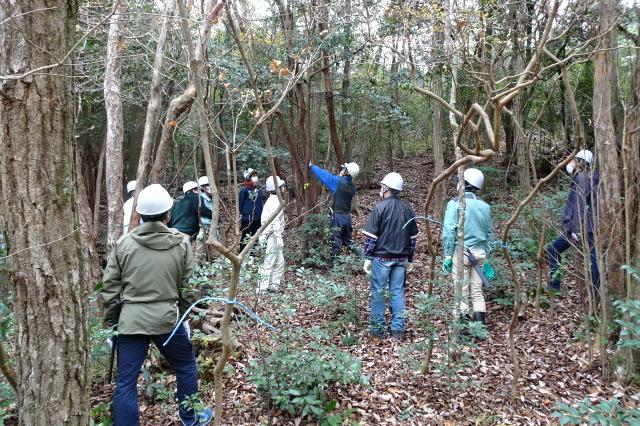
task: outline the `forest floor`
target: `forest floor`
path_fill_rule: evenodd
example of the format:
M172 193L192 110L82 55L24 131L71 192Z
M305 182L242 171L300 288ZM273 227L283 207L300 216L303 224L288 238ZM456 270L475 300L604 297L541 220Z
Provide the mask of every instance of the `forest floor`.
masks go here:
M327 335L328 342L361 361L363 375L368 376L368 384L339 384L329 389L329 398L337 401L336 413L351 409L344 424L424 425L433 424L551 424L558 422L551 416L557 403L578 404L586 397L595 402L618 397L625 406L639 406L639 390L624 387L614 381L607 382L602 379L596 352L585 340L581 291L582 281L568 276L563 283L563 295L546 304L536 318L532 296L527 303L526 320L516 322L514 339L520 370L516 396L512 397L513 365L510 356L508 327L512 317L512 283L504 264L496 259L498 279L504 286L486 293L488 339L458 349L458 356L449 357L448 323L450 319L451 283L438 272L433 291L439 298L431 314L425 314L420 305L426 291L429 273L429 258L426 248L425 222L421 222L415 271L406 280L407 331L404 341L373 339L368 330L369 300L369 278L360 272L361 263L353 257L347 257L349 275L334 275L348 291L329 301L315 301L314 285L333 277L331 269L301 271L298 265L289 264L281 292L257 296L249 284L242 288L237 300L246 301L261 316L283 331L322 329ZM316 419L284 413L268 403L248 378L251 360L262 362L271 349L287 343L293 348L304 344L304 338L292 343L280 333L272 333L250 321L241 319L235 323L233 334L242 347L232 358L224 382L225 389L223 423L233 425L248 424L316 424ZM396 168L406 179L406 190L403 195L420 215L427 192L432 164L425 158L407 158ZM142 424L173 424L177 419L170 397L159 402L147 392L141 392ZM517 205L515 196L502 182L489 182L499 186L488 198L494 206L494 228L498 239L504 221ZM359 204L371 209L379 199L377 186L360 191ZM96 385L92 399L94 407L109 402L112 386ZM430 330L437 334L429 371L421 372ZM205 402L213 406L213 385L206 377L201 380ZM519 270L522 280L535 284L536 269L530 265ZM367 217L366 210L363 215L354 217L354 229L360 229ZM285 240L289 248L295 245L290 229ZM174 380L170 374L161 378L170 389ZM453 195L454 183L449 181L448 194ZM503 206L508 212L496 212L496 205ZM439 230L433 228L435 240L439 240ZM348 315L349 303L357 307ZM377 170L376 176L383 176L383 170Z

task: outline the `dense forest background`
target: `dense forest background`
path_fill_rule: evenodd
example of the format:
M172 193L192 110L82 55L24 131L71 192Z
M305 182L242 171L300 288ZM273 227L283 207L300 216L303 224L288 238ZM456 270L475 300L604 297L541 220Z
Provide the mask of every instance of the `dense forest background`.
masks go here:
M635 4L614 0L579 1L539 0L476 1L276 0L38 1L4 2L0 5L0 362L0 424L111 424L108 405L113 387L105 381L109 352L96 298L105 256L122 233L122 206L126 181L137 179L138 190L150 183L161 183L177 198L184 182L208 175L214 194L213 230L207 242L213 257L196 271L188 289L195 298L208 295L240 301L279 330L273 333L230 304L213 304L195 309L195 336L204 400L216 406L216 424L444 424L579 423L630 424L640 421L637 381L640 362L640 133L640 11ZM335 172L347 160L360 164L355 223L361 227L376 201L379 181L387 172L398 171L408 180L404 196L418 214L441 219L446 201L456 194L456 178L467 165L481 168L488 180L483 196L492 206L497 241L493 255L499 274L490 292L489 340L466 344L451 337L452 279L440 274L440 228L421 221L416 272L407 285L411 337L401 344L372 342L367 333L369 286L358 259L348 254L331 264L327 221L328 194L308 171L310 161ZM244 169L252 167L264 178L275 173L287 180L286 289L280 295L255 295L260 253L238 251L240 231L237 197ZM577 247L561 269L569 288L561 299L544 292L548 278L544 247L557 234L570 179L562 173L566 164L584 147L593 151L601 180L596 244L602 284L596 293L589 284L589 252ZM140 384L142 412L147 424L173 424L172 376L157 354L145 366Z

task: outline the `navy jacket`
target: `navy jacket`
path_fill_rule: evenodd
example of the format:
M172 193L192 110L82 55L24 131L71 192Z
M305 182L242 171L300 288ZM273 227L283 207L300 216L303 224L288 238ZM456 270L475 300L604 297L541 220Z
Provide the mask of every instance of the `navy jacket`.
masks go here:
M351 203L356 191L355 185L353 184L351 176L342 176L334 175L323 169L315 165L311 165L311 171L332 194L333 198L333 203L332 208L335 213L351 213Z
M594 220L597 221L597 207L598 209L597 195L599 183L599 172L590 172L580 171L573 177L568 197L563 216L563 229L567 234L574 233L579 234L586 230L589 234L593 232Z
M415 220L406 223L415 216L413 209L396 196L392 196L383 200L374 207L362 232L371 240L376 241L373 245L366 244L365 251L366 256L393 258L407 257L411 261L415 248L415 240L419 232Z
M239 202L241 217L242 221L251 221L260 220L263 208L263 194L261 190L257 188L250 189L244 185L239 194Z

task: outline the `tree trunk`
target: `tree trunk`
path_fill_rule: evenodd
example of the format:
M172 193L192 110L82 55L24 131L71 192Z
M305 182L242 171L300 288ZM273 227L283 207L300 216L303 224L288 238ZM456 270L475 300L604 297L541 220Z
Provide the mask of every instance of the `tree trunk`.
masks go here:
M135 209L137 202L137 196L140 192L148 183L147 177L152 154L153 140L157 126L157 124L162 97L161 91L162 87L162 67L164 56L164 49L169 22L172 15L174 4L173 0L167 0L164 15L157 42L152 74L152 78L149 102L147 108L144 130L136 176L136 189L134 203L132 211L132 219L130 222L130 230L139 225L139 216ZM154 178L148 182L158 183L162 183L160 179ZM170 135L173 135L173 127ZM161 167L164 168L164 161Z
M108 223L107 250L110 251L123 232L123 189L122 185L123 167L122 143L123 137L123 122L120 79L121 71L121 38L120 25L123 9L123 3L119 3L116 12L111 16L108 36L105 69L104 94L107 120L106 153L106 179L108 210Z
M327 117L331 140L335 153L336 159L338 164L344 164L345 160L341 142L338 137L335 113L335 109L332 77L328 50L325 47L322 51L322 56L323 66L322 71L324 79L325 98L328 117ZM328 8L325 0L320 0L321 4L320 18L318 24L321 40L324 40L328 32L327 26L328 14Z
M599 0L599 27L602 37L599 51L596 55L594 80L593 107L594 135L596 146L596 158L600 172L600 184L598 196L599 206L599 220L595 237L600 273L601 319L599 334L600 350L603 376L608 379L609 369L605 344L608 340L609 324L612 318L612 310L610 302L610 293L618 297L624 297L624 278L620 268L623 263L623 248L624 240L620 237L624 234L623 217L623 200L620 157L613 118L615 93L618 89L614 85L614 67L616 51L615 24L617 19L616 0Z
M68 65L56 66L25 76L18 75L61 61L73 47L76 30L78 2L24 2L0 2L0 75L15 75L0 82L0 211L9 249L15 323L15 354L18 386L17 407L22 425L85 425L89 424L90 394L87 286L83 281L85 268L80 240L76 180L72 68Z
M341 116L340 120L341 138L345 145L345 157L349 162L353 157L353 143L352 138L346 136L348 127L348 113L350 81L352 32L351 29L351 0L345 0L344 9L345 13L344 14L346 20L345 27L345 37L344 60L341 92Z

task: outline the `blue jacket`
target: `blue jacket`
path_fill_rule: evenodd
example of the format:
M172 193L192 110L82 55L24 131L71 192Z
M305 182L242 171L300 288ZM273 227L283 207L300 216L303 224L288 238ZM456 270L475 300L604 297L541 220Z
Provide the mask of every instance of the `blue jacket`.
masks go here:
M333 200L333 212L350 213L351 211L351 202L356 193L356 189L351 176L342 176L334 175L323 169L313 164L310 169L311 171L332 194Z
M211 197L204 193L201 193L200 214L200 219L202 224L207 231L210 227L212 218L212 211L213 201Z
M591 172L581 171L573 176L568 197L563 216L563 229L568 234L573 233L580 234L584 229L589 233L593 233L594 219L594 215L597 221L597 214L598 206L597 195L599 183L599 172Z
M262 190L255 188L251 189L244 185L239 194L239 204L242 221L251 221L260 220L263 208L263 195Z
M477 247L484 248L486 252L490 252L490 245L494 240L490 207L486 202L470 192L465 192L466 204L464 226L464 245L470 248ZM457 197L449 201L445 213L443 224L443 231L442 235L445 256L452 256L457 242L456 232L458 223L458 215L459 201Z

